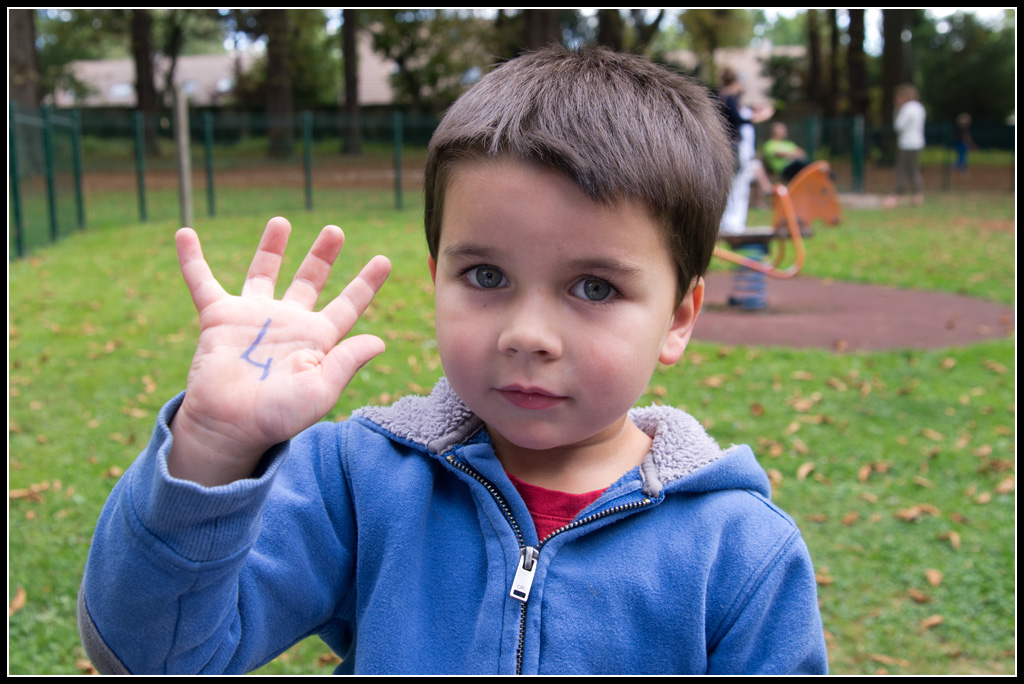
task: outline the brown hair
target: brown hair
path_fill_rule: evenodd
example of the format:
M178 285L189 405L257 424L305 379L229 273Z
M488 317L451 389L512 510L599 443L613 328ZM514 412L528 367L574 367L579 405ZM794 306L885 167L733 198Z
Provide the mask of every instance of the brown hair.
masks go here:
M425 229L430 256L437 258L443 217L445 193L453 170L466 161L505 157L557 170L569 178L594 201L610 204L625 200L642 202L664 228L669 248L677 267L679 298L708 267L731 183L732 156L722 117L705 89L691 80L641 58L594 47L571 51L557 46L518 57L497 67L457 100L445 114L430 143L425 174Z

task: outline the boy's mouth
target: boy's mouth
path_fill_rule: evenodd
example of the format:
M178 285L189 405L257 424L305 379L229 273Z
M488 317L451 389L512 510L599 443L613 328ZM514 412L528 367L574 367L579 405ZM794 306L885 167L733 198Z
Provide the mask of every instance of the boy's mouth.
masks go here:
M566 401L567 397L557 395L539 388L512 385L498 388L498 393L508 402L519 408L535 410L542 410L552 408Z

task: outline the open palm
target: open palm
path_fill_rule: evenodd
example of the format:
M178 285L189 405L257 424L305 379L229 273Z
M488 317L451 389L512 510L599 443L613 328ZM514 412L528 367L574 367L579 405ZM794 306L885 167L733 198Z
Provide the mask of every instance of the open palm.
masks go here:
M268 447L291 438L328 414L358 369L385 349L382 340L369 334L345 338L390 273L390 264L385 257L374 257L340 294L319 311L313 310L344 240L343 232L333 225L323 229L301 264L289 288L280 300L274 299L274 290L291 226L284 218L269 221L239 297L230 295L218 283L203 257L196 232L184 227L176 236L180 267L200 318L200 338L189 374L185 399L171 426L176 441L168 461L174 475L212 484L248 476Z

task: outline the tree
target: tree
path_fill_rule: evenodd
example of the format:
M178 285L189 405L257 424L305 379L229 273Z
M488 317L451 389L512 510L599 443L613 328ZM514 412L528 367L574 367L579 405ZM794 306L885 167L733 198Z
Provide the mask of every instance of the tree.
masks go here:
M374 49L396 63L397 70L392 79L396 101L416 112L442 109L452 102L494 59L492 22L480 18L470 12L451 10L417 9L363 10L367 25L371 27Z
M931 121L951 121L960 113L969 112L975 121L1004 122L1015 110L1015 27L1012 21L1000 26L987 26L970 13L959 12L938 22L922 22L913 26L914 61L919 77L917 84Z
M647 51L665 15L665 9L660 9L656 15L649 15L645 9L630 9L628 15L629 21L628 25L620 9L598 9L597 16L598 24L596 42L617 51L629 51L641 54Z
M679 17L685 30L690 34L694 50L698 55L700 66L699 72L702 80L707 83L712 83L715 79L715 53L719 48L737 46L746 43L752 33L753 20L750 14L745 10L722 8L712 9L688 9Z
M358 98L358 17L359 13L357 9L343 9L342 39L344 91L344 106L345 120L341 137L342 141L342 154L360 155L362 151L360 104Z
M807 97L811 102L820 103L822 95L822 60L821 37L819 23L819 13L817 9L808 9L806 17L807 27L808 60Z
M152 41L152 17L148 9L131 9L130 18L131 51L135 65L136 78L135 85L137 103L136 108L143 115L145 135L146 154L155 156L159 155L156 125L158 116L159 101L155 85L153 59L154 53Z
M864 49L865 28L864 21L864 9L848 9L849 21L848 35L850 39L847 58L848 66L849 109L851 116L861 116L866 118L869 100L868 93L866 59Z
M282 9L265 9L261 11L260 19L267 36L267 71L266 106L268 141L268 155L273 158L286 158L292 155L294 145L293 126L293 108L291 70L289 62L289 44L290 40L288 10Z
M9 99L20 107L32 110L38 110L41 102L41 86L39 62L36 49L35 9L10 9L9 14Z
M533 8L522 10L524 23L522 43L523 50L535 50L543 48L553 43L561 43L561 32L558 11L554 10Z
M834 118L838 115L841 90L840 81L840 30L838 24L838 14L836 9L829 9L826 13L829 30L829 49L827 67L828 79L828 88L824 104L824 113L827 118Z

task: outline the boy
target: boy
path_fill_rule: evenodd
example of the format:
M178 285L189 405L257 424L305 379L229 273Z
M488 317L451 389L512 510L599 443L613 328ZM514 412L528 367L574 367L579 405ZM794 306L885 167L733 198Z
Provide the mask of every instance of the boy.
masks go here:
M429 397L406 397L390 407L366 407L345 423L312 425L328 412L358 367L384 349L380 340L362 335L340 342L386 278L389 263L378 256L320 314L311 311L343 238L335 227L321 232L281 302L272 297L288 227L281 218L269 222L240 297L230 297L216 283L189 229L177 235L181 269L200 315L201 335L185 393L165 406L150 444L114 490L97 527L79 603L80 630L94 664L107 671L241 672L257 667L314 632L344 659L338 671L372 673L569 673L824 672L825 651L810 559L794 524L768 500L768 481L746 446L722 451L692 417L665 406L630 412L657 365L681 358L702 302L703 282L729 185L730 150L714 105L698 87L638 58L597 50L550 50L512 60L488 75L449 110L431 143L425 187L429 268L435 283L437 343L445 374Z

